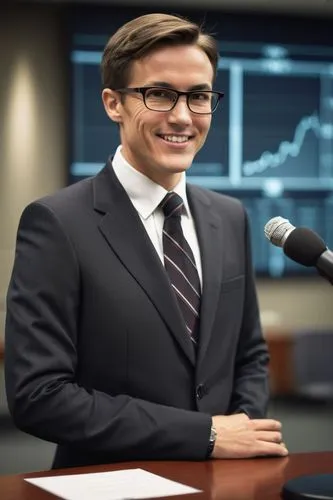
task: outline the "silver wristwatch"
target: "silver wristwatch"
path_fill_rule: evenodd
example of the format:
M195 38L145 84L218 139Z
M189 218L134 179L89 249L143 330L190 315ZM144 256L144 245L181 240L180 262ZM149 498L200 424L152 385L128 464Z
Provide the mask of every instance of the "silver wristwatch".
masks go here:
M215 429L212 424L210 434L209 443L207 451L207 458L210 458L214 449L215 441L216 441L217 433L216 429Z

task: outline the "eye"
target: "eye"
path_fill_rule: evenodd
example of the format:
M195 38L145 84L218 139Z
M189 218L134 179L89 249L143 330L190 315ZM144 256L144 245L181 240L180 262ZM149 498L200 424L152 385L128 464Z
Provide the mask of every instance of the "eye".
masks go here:
M155 89L150 89L147 93L147 97L150 98L157 99L174 100L174 93L162 88L153 88Z
M197 101L202 101L206 102L210 100L211 99L210 94L209 92L193 92L195 93L191 93L191 99Z

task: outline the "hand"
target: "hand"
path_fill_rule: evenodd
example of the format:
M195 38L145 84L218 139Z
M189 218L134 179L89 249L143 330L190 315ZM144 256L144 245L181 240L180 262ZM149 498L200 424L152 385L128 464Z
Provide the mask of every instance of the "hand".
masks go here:
M214 449L212 455L213 458L223 458L227 459L236 458L249 458L259 456L284 456L288 455L288 451L285 445L282 441L281 426L281 422L271 419L250 419L246 414L234 414L236 415L225 416L219 415L212 418L213 425L217 433Z

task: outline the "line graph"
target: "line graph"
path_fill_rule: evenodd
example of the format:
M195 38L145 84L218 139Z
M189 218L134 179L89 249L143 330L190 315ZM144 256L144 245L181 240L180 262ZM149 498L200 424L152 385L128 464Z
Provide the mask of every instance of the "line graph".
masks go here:
M306 136L309 132L313 132L318 139L321 138L329 140L333 140L333 123L321 123L317 114L314 113L301 119L296 128L293 140L291 141L282 141L279 146L277 151L273 153L269 151L264 151L258 160L244 162L243 167L243 174L246 176L252 176L258 173L262 173L271 168L275 168L284 164L288 157L295 157L299 156L301 150L305 140Z

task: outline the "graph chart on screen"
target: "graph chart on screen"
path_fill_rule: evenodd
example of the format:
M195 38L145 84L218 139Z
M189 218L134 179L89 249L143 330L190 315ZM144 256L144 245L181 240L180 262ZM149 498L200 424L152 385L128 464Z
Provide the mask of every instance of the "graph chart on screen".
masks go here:
M245 176L249 176L262 173L271 168L275 168L284 164L288 158L288 157L295 158L299 157L303 147L304 147L308 132L312 132L318 141L324 139L329 140L333 140L333 125L328 123L324 124L320 123L318 115L314 113L313 115L302 118L296 128L293 140L291 141L283 141L280 143L277 151L273 153L266 150L257 160L245 162L243 165L243 171ZM327 155L324 159L327 167L330 167L332 160L331 155Z

